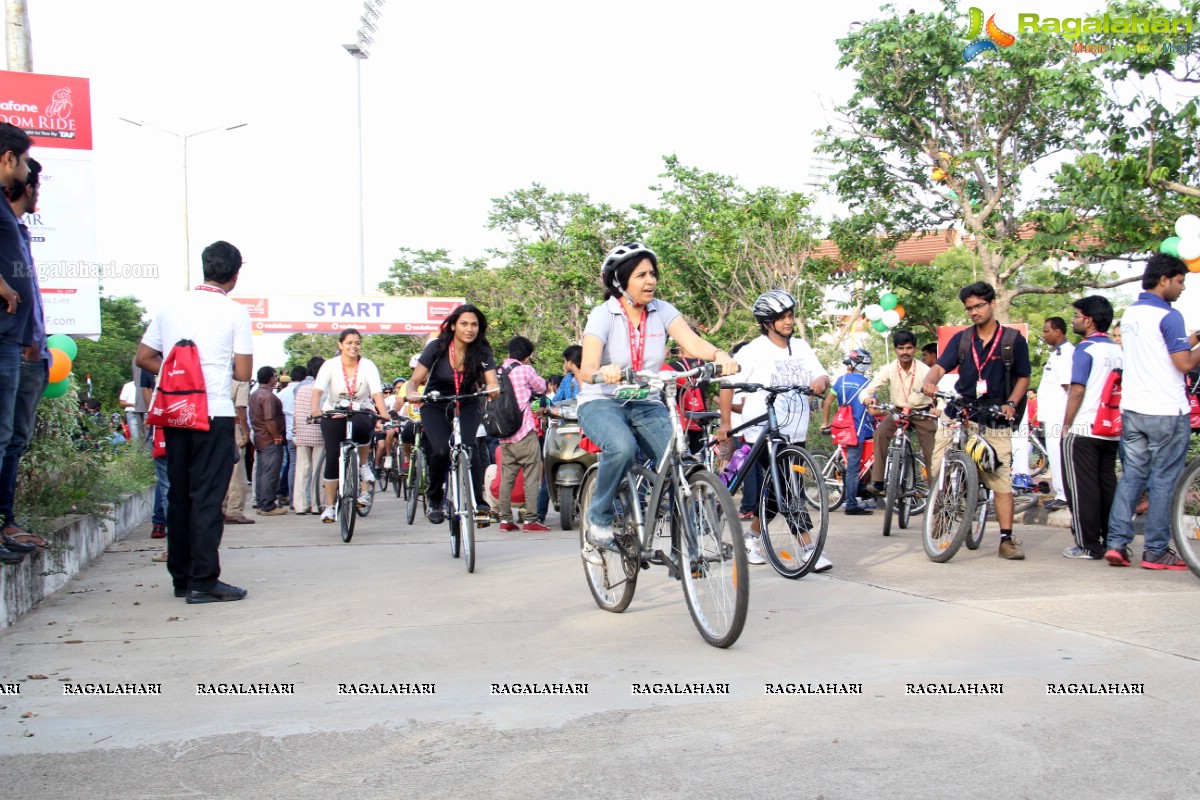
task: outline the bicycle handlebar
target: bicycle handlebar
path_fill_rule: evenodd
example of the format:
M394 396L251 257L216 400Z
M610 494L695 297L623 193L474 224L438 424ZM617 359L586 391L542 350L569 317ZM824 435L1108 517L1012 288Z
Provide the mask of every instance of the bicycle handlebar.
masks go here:
M701 381L713 379L721 375L720 366L714 363L703 363L693 369L681 372L672 370L643 370L636 372L627 367L622 368L620 381L624 383L638 383L658 381L666 382L694 377L698 377ZM603 374L598 372L592 375L591 384L601 384L605 382Z
M404 399L408 402L460 402L471 399L482 397L490 397L494 392L486 390L470 393L445 395L435 390L426 392L424 395L406 395Z
M363 407L356 403L352 403L343 400L338 403L333 410L324 411L318 416L309 415L308 420L310 424L321 418L339 418L350 417L356 415L367 415L377 420L383 418L371 409Z
M770 386L754 383L735 383L733 384L723 384L720 388L732 390L736 392L752 392L765 391L776 395L794 391L800 394L809 396L822 397L825 393L815 392L808 385Z

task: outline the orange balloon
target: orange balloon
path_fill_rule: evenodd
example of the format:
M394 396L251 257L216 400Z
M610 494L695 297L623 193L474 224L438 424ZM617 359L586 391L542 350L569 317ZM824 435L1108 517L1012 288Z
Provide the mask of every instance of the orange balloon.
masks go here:
M1200 257L1184 262L1190 272L1196 273L1200 273Z
M900 319L904 318L906 314L905 308L901 305L897 305L894 309L897 313Z
M62 350L57 348L50 348L51 358L51 362L49 372L49 383L56 383L67 378L71 372L72 366L72 361L68 355Z

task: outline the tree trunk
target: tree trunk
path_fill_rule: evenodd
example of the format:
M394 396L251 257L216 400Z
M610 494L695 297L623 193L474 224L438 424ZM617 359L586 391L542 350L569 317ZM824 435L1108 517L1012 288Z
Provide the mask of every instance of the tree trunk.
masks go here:
M6 0L6 21L7 67L9 71L33 72L31 38L26 0Z

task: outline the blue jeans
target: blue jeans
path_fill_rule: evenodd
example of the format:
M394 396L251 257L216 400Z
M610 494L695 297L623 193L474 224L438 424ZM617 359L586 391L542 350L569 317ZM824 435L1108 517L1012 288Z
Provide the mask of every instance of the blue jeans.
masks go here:
M846 459L847 463L844 478L844 486L845 506L846 510L852 510L860 507L858 495L859 481L859 474L861 470L863 453L867 439L861 436L858 445L846 447Z
M14 508L19 462L31 443L36 423L37 407L48 383L48 363L40 359L36 361L21 361L19 383L15 400L12 424L12 433L6 448L2 452L2 464L0 468L0 515L3 519L3 525L8 526L15 521Z
M6 453L13 436L18 397L21 378L22 350L16 342L4 341L0 343L0 453Z
M579 407L579 420L586 437L604 450L600 456L596 485L589 509L589 524L610 527L614 514L614 502L620 483L636 462L640 450L657 460L665 450L671 436L671 422L665 404L651 401L631 401L623 403L606 398L586 402Z
M156 483L154 501L152 512L152 525L167 524L168 496L170 484L167 466L167 456L153 458L156 474Z
M1175 486L1184 468L1190 437L1189 415L1185 413L1175 416L1144 415L1128 410L1122 410L1123 431L1121 440L1124 447L1123 473L1119 481L1109 518L1107 540L1109 549L1124 549L1132 542L1134 535L1132 520L1137 502L1145 488L1149 490L1149 508L1146 516L1144 549L1147 554L1158 557L1169 547L1171 539L1170 509Z

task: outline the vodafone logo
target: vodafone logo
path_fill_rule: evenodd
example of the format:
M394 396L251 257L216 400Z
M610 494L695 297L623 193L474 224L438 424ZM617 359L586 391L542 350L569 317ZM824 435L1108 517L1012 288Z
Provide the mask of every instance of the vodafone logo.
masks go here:
M38 105L20 103L10 100L0 102L0 110L5 111L25 112L32 113L38 113Z

